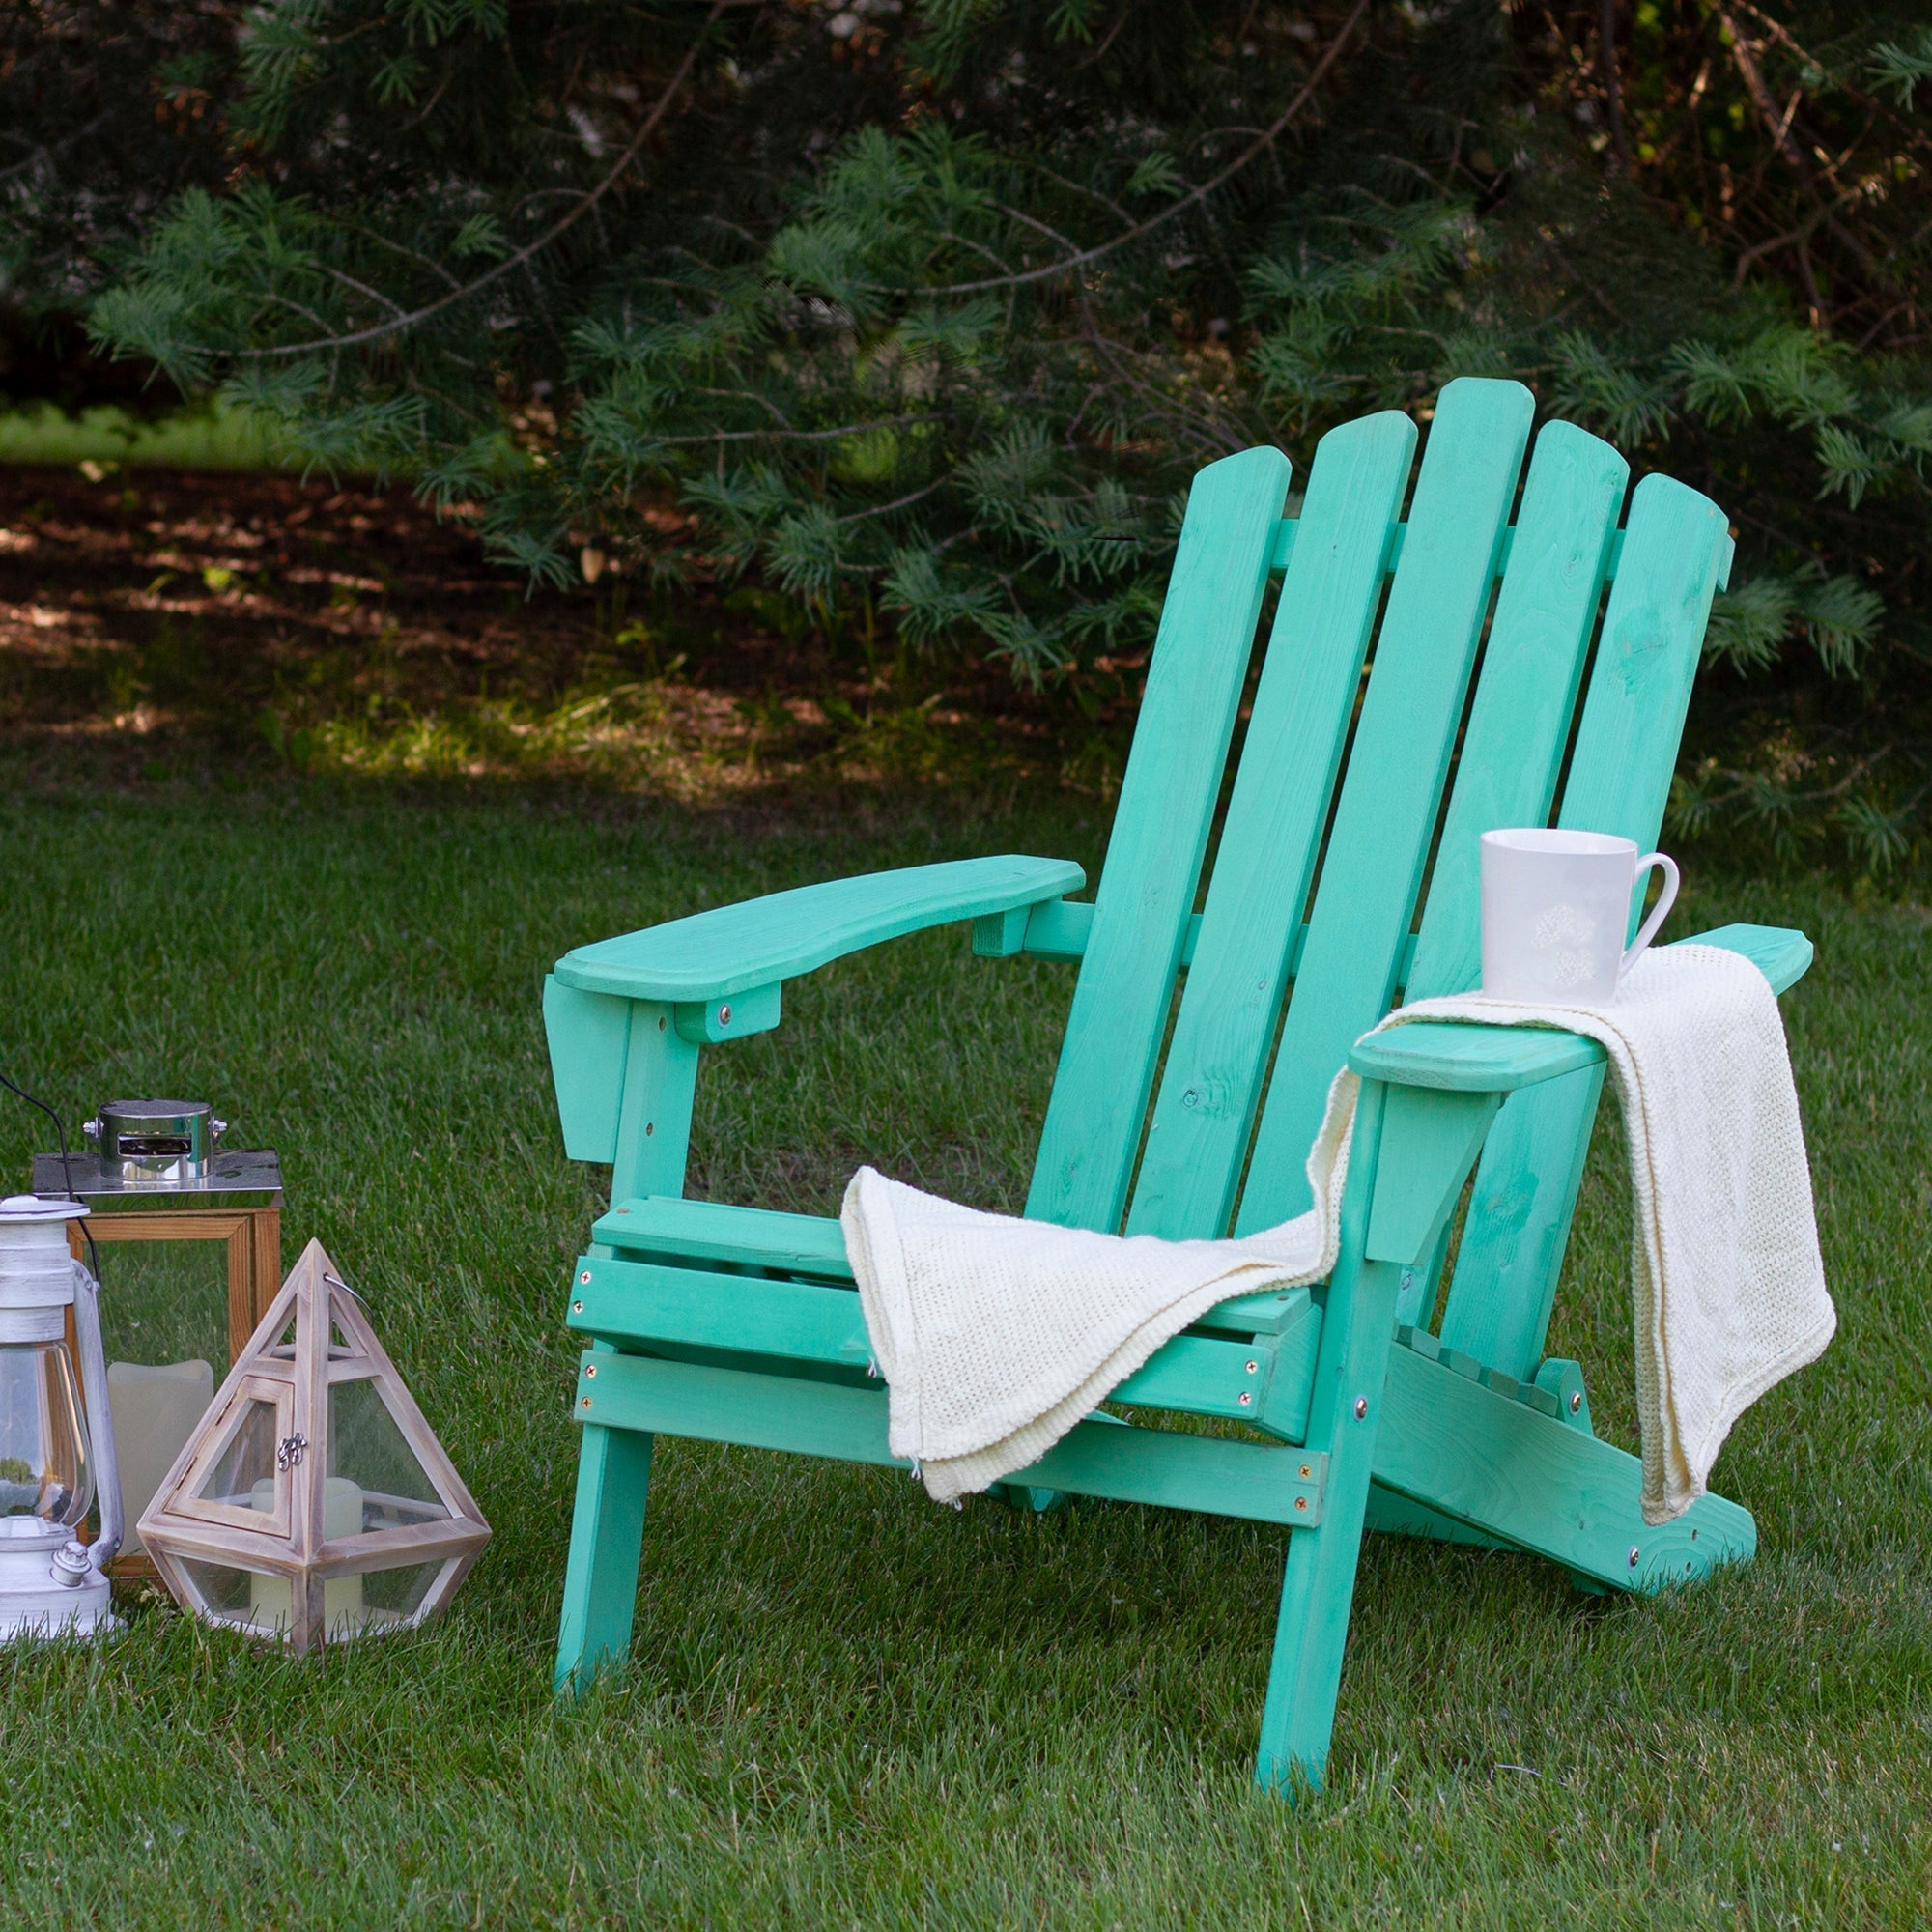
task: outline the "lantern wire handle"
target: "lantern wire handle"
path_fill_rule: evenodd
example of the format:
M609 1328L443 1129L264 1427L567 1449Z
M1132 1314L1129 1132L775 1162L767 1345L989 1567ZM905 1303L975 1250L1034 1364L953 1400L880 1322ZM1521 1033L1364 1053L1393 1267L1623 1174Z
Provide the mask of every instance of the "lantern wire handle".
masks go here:
M72 1189L71 1161L64 1124L60 1116L51 1106L31 1094L1 1072L0 1084L47 1116L53 1122L57 1137L67 1198L79 1203L80 1198ZM99 1267L96 1244L84 1219L81 1223L81 1232L88 1252L90 1271L99 1282Z
M352 1285L335 1274L325 1271L322 1278L326 1283L343 1290L351 1294L367 1313L370 1307L365 1296Z

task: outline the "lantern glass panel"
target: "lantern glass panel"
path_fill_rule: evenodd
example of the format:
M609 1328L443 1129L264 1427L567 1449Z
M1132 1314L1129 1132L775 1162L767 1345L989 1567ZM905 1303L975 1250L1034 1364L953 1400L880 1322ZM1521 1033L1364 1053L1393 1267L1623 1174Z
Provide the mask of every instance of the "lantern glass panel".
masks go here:
M379 1384L373 1378L334 1383L329 1388L329 1478L331 1486L342 1483L359 1490L359 1530L365 1533L448 1520L450 1513L384 1400Z
M65 1341L0 1346L0 1536L38 1536L54 1527L71 1528L81 1522L93 1499L94 1483L71 1358Z
M190 1606L211 1620L248 1630L256 1629L253 1619L251 1585L258 1580L253 1574L240 1567L183 1557L178 1564L194 1601Z
M368 1573L357 1578L363 1593L361 1634L379 1634L385 1629L402 1627L417 1616L430 1590L444 1566L440 1559L405 1564Z
M257 1501L260 1486L266 1484L271 1498L276 1473L279 1415L274 1403L251 1399L221 1454L217 1457L195 1493L201 1500L247 1510L265 1507Z
M329 1577L323 1581L326 1635L332 1640L377 1635L406 1627L417 1617L443 1565L440 1559L404 1564L365 1574ZM183 1558L178 1565L193 1601L187 1606L209 1620L256 1635L287 1635L292 1624L293 1591L288 1577L198 1559Z
M213 1365L217 1381L226 1372L230 1357L228 1242L213 1238L103 1242L100 1309L104 1350L109 1360L155 1366L202 1358Z

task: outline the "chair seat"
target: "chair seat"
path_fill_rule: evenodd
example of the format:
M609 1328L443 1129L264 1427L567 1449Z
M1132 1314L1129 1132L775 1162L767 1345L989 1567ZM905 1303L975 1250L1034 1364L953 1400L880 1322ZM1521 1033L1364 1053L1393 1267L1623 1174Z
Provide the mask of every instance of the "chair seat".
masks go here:
M578 1261L569 1325L619 1349L770 1371L789 1362L809 1365L808 1374L844 1371L843 1379L867 1378L872 1352L838 1221L690 1200L643 1197L620 1204L592 1228L600 1246ZM1307 1288L1236 1295L1212 1309L1109 1393L1109 1400L1152 1408L1172 1408L1247 1424L1277 1440L1298 1441L1305 1427L1322 1314Z

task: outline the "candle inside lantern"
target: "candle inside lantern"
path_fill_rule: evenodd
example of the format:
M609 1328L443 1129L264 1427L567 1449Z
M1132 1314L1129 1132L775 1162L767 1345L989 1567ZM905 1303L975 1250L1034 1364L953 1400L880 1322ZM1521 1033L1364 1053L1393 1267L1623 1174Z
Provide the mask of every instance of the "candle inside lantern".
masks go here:
M324 1539L328 1542L361 1533L363 1528L363 1490L350 1478L330 1477L326 1480L324 1501ZM290 1629L293 1615L293 1589L288 1577L250 1571L251 1618L259 1627ZM363 1577L359 1573L324 1579L324 1624L331 1635L343 1628L358 1630L363 1620L364 1605ZM263 1478L252 1484L251 1507L267 1515L274 1509L274 1478Z
M107 1368L108 1394L119 1470L124 1526L123 1553L140 1550L138 1520L213 1400L213 1373L208 1360L194 1359L163 1365L113 1362Z

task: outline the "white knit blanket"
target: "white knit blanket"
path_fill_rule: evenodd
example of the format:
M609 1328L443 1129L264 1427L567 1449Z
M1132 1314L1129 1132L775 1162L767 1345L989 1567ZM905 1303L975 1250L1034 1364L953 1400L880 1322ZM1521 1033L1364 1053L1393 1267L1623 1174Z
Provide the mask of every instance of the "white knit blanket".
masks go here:
M1389 1015L1383 1028L1428 1018L1559 1027L1605 1045L1626 1120L1634 1204L1633 1292L1645 1520L1662 1522L1698 1497L1731 1424L1759 1394L1822 1352L1836 1325L1820 1261L1802 1128L1776 998L1756 966L1726 949L1690 944L1647 951L1605 1007L1520 1007L1466 996L1422 1001ZM841 1222L878 1367L889 1383L889 1447L915 1462L932 1496L949 1501L1030 1465L1172 1336L1229 1295L1321 1279L1333 1267L1358 1080L1338 1073L1307 1167L1315 1208L1294 1221L1233 1241L1116 1236L977 1211L859 1169L845 1192Z

